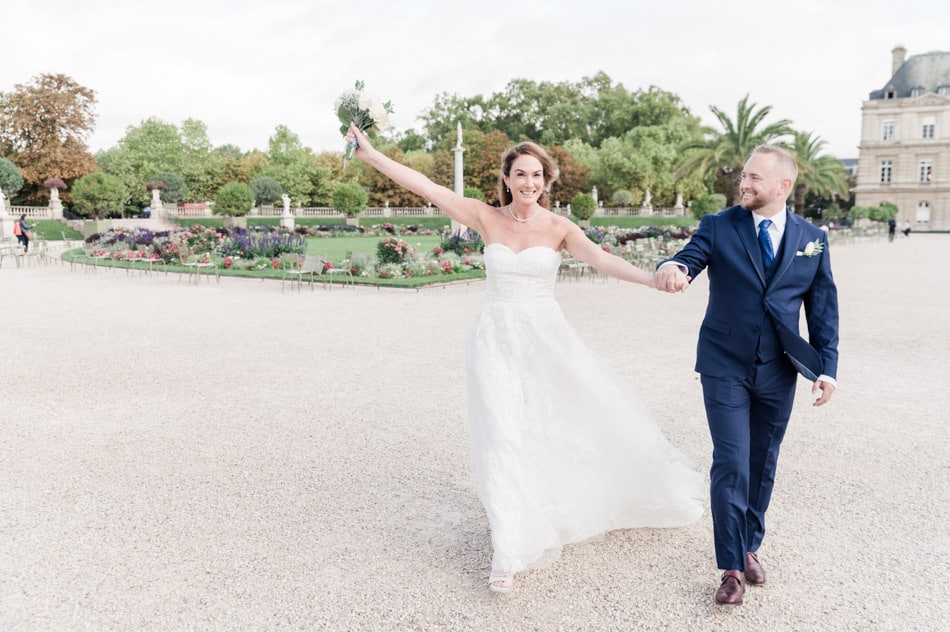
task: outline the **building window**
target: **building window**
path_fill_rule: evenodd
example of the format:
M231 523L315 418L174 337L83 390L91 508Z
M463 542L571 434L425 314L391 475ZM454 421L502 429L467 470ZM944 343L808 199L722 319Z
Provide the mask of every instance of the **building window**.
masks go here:
M930 222L931 209L929 202L923 201L917 205L916 214L916 223L921 224L925 224Z
M937 94L943 96L950 96L950 86L946 85L942 85L944 86L939 86L937 90Z
M882 124L882 140L886 142L894 140L894 134L895 122L892 120L885 120Z
M935 117L924 117L922 120L922 139L934 139L935 123Z
M914 87L911 91L911 97L917 97L921 96L924 92L924 89L921 87Z
M885 94L885 98L888 99L894 99L896 95L894 90L887 90Z
M892 178L893 164L893 160L882 160L880 167L880 183L890 183Z
M919 183L928 183L933 181L933 160L921 160L919 164Z

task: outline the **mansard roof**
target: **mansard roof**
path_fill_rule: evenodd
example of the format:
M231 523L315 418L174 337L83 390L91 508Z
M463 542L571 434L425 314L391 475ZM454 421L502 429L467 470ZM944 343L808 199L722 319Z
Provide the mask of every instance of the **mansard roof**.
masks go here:
M914 88L920 88L922 93L935 92L942 87L946 90L950 88L950 52L940 51L935 51L912 56L905 61L882 89L870 92L869 99L902 98L910 97Z

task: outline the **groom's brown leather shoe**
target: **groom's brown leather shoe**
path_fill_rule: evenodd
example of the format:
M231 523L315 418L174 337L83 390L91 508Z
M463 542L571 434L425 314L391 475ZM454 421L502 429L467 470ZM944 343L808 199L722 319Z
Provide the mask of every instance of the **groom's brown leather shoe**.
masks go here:
M745 579L742 571L736 570L728 570L723 573L721 584L715 594L715 599L717 603L727 605L741 605L743 602L743 597L745 586Z
M755 552L746 552L746 569L744 574L746 581L754 585L760 585L766 583L766 574L763 567L759 561Z

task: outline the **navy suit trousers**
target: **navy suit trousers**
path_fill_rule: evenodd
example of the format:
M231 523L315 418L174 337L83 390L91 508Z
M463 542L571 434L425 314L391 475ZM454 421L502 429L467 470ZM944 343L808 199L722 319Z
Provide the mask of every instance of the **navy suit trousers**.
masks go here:
M745 570L745 553L757 551L765 533L765 515L772 493L780 445L785 433L793 404L797 378L796 370L783 355L768 362L755 364L749 376L744 378L701 376L707 419L713 444L713 456L710 474L711 499L717 566L724 570Z

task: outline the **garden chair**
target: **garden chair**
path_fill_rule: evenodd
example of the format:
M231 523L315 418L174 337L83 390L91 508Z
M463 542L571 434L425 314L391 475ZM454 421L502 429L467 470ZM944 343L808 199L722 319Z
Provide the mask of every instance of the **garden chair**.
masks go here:
M220 274L217 266L211 253L199 254L192 251L186 247L182 246L179 251L182 270L180 270L179 279L180 281L184 271L188 272L190 281L193 276L195 283L200 282L201 270L208 270L208 280L210 284L210 274L215 274L217 282L220 282Z
M307 274L310 278L310 286L312 291L316 275L322 274L324 263L324 257L321 255L304 255L301 262L298 255L294 255L300 263L295 267L288 268L283 271L281 287L281 291L284 292L284 282L289 278L292 282L296 279L298 293L301 289L303 277Z
M333 277L338 276L345 276L344 282L348 282L351 286L353 284L352 275L350 268L350 264L353 256L352 252L347 252L344 261L345 265L339 268L333 267L328 268L324 267L323 271L324 277L324 286L326 287L328 282L332 288ZM332 262L326 261L324 263L330 263Z

